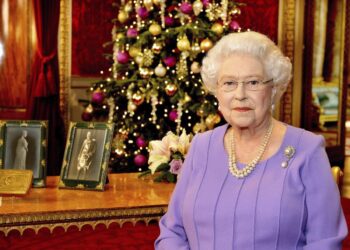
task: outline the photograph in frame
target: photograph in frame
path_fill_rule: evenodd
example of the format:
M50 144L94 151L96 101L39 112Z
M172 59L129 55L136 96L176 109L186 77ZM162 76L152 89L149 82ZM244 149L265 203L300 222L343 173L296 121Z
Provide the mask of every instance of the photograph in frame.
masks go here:
M0 169L29 170L33 171L33 187L46 187L47 160L47 151L48 121L25 120L0 120Z
M75 123L71 122L70 125L60 177L59 188L68 188L77 189L96 190L103 191L106 183L111 145L111 142L113 135L114 124L108 123L79 122Z

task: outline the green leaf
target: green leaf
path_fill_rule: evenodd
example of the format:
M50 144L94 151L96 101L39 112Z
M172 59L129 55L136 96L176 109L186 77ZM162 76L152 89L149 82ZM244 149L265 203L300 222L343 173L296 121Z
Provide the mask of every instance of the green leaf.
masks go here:
M151 170L147 170L143 172L141 172L138 176L138 178L140 178L147 175L151 174Z
M163 163L161 164L156 168L155 172L157 172L166 171L170 169L170 167L168 163Z
M175 151L172 155L172 158L175 159L182 159L183 158L182 154L178 151L176 153Z
M169 172L165 173L167 174L166 177L168 181L173 183L177 180L176 179L175 175Z
M154 179L155 182L162 182L164 179L167 173L168 172L163 172L161 173L156 177Z

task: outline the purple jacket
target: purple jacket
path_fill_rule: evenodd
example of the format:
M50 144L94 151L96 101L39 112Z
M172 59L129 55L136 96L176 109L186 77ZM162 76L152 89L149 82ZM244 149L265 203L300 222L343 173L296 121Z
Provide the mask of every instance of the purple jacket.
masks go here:
M325 150L323 137L295 127L287 126L287 131L280 148L274 155L267 159L259 162L254 171L248 176L242 179L232 176L228 169L228 156L224 147L224 135L227 129L227 124L212 130L195 136L183 167L182 172L174 191L167 212L160 221L160 235L155 243L155 249L173 250L188 249L195 250L199 249L206 250L214 249L219 250L233 249L238 250L271 250L275 249L284 250L294 249L313 250L334 250L341 249L341 243L347 234L347 226L340 203L339 192L331 174L330 165ZM287 159L283 150L290 145L296 149L294 156L290 159L286 168L281 167L281 163ZM238 167L243 168L242 164L238 163Z

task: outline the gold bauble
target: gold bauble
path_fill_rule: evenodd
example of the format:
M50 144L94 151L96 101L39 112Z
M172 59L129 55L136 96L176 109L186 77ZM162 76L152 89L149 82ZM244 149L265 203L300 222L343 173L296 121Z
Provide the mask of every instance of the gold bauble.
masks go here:
M145 0L143 1L144 5L149 12L152 8L153 6L153 4L152 0Z
M191 67L191 71L196 74L199 73L200 73L200 64L199 63L195 61L195 62L192 63L190 69Z
M128 112L134 112L137 108L137 107L134 103L129 101L128 104L128 108L127 106Z
M93 106L90 104L86 107L85 111L88 113L92 113L93 111Z
M185 35L179 39L177 43L177 48L181 51L185 51L190 50L191 46L189 41L186 35Z
M221 35L222 34L224 30L223 26L219 23L214 23L211 28L211 30L217 34L217 35Z
M123 33L118 33L116 36L117 40L118 38L119 40L124 38L125 36L125 34Z
M132 97L132 100L134 104L138 106L142 104L144 101L144 95L140 94L142 93L136 92L138 93L134 93Z
M187 93L184 98L183 102L186 103L192 100L191 99L191 98Z
M140 73L139 73L141 77L141 78L146 79L150 77L153 73L152 71L147 68L146 68L140 67L142 68L139 68Z
M204 50L206 52L210 50L213 46L213 44L211 40L207 38L203 40L202 40L200 44L201 51L202 50Z
M118 131L121 133L118 133L118 137L119 135L122 140L126 140L128 137L129 131L124 129Z
M154 44L153 42L152 48L152 52L156 54L159 54L160 53L162 49L162 45L161 42L155 42Z
M126 4L124 8L124 10L128 13L130 13L133 9L133 7L131 3L130 2Z
M124 149L122 148L117 148L113 151L116 153L117 157L120 157L124 155L125 153Z
M199 44L200 43L196 42L192 45L190 53L192 60L197 57L200 52L201 54L201 49Z
M156 67L154 71L156 73L154 74L160 77L164 77L166 75L166 71L167 71L165 67L164 67L162 63L159 63L157 67Z
M169 84L167 84L165 88L165 91L168 96L172 96L176 93L177 89L177 86L175 84L171 83Z
M153 4L154 4L158 6L163 2L165 1L163 0L152 0Z
M241 14L241 10L237 7L235 7L228 13L231 15L240 15Z
M209 129L213 129L215 125L216 124L220 122L221 120L220 116L216 114L211 114L205 119L205 123L208 128Z
M118 14L118 20L120 23L124 23L128 18L128 16L127 12L126 12L122 10L120 10Z
M158 23L154 23L152 24L151 24L149 28L149 32L154 36L156 36L160 34L161 34L162 30L160 25Z
M137 47L136 47L133 46L129 48L129 55L134 58L141 53L141 49Z
M135 61L138 65L142 65L143 63L143 58L142 53L140 53L135 57Z
M214 120L215 124L219 123L221 120L221 116L217 114L214 115Z
M204 123L196 123L193 128L193 132L196 134L200 132L202 132L206 131L206 127Z
M204 110L201 108L197 110L196 114L200 117L202 117L204 114Z
M194 14L197 16L202 12L203 8L203 4L201 0L196 0L193 4L193 6L192 4Z

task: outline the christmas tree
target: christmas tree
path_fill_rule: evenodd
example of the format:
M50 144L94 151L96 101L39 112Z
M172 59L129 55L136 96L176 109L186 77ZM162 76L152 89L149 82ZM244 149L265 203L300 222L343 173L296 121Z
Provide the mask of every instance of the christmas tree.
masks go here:
M200 75L201 62L206 53L225 33L241 31L236 18L240 13L240 3L224 0L218 2L207 0L185 1L181 2L168 0L135 0L133 1L122 1L119 10L112 33L112 41L108 44L113 46L113 63L110 77L94 84L91 88L92 99L82 116L84 120L103 117L116 124L115 135L112 146L110 165L113 172L124 172L143 171L147 169L148 153L148 142L152 140L160 140L169 130L179 135L184 129L188 133L196 133L210 129L222 123L223 119L217 111L217 101L202 85Z

